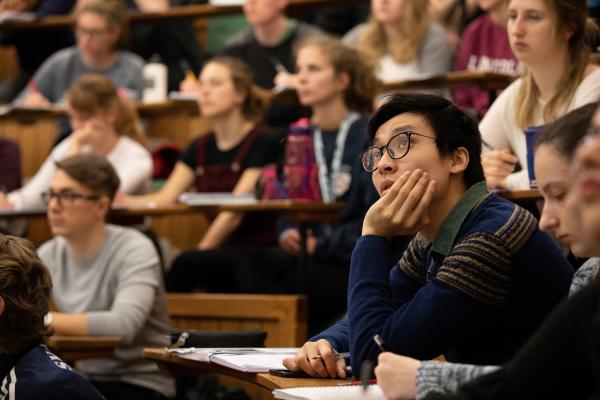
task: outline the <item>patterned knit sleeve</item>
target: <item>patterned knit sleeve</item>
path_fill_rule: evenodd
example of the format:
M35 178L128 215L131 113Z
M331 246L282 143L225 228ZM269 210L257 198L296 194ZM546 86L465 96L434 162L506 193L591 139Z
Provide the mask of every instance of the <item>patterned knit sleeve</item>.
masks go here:
M451 252L445 259L434 279L438 283L456 290L483 303L495 306L500 306L504 303L509 289L511 258L527 241L536 228L537 222L530 213L519 207L515 207L514 212L506 223L495 232L480 231L469 235L455 245Z
M398 265L401 271L416 282L422 285L426 283L426 272L423 267L423 257L424 249L430 244L422 235L417 234L411 241L399 262Z
M573 277L569 292L569 298L585 286L592 282L597 275L600 268L600 258L591 258L583 264L575 273Z
M484 366L434 361L424 361L417 370L416 379L416 399L420 400L425 398L432 393L447 394L455 393L461 386L485 374L498 370L500 366Z

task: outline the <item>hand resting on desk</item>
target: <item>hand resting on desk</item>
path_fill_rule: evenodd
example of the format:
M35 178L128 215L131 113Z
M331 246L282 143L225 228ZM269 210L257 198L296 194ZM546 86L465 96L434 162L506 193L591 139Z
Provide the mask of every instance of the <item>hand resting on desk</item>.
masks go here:
M345 359L336 357L337 352L332 347L327 340L321 339L316 342L309 342L305 343L295 356L287 358L283 360L283 365L291 371L298 371L302 370L311 376L325 378L346 378L346 363Z

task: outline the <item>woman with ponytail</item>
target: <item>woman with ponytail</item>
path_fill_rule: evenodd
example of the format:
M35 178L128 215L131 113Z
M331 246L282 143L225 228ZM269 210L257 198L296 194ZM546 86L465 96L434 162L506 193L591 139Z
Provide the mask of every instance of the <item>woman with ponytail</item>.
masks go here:
M600 96L600 69L589 61L590 48L589 44L597 32L597 26L588 17L585 0L511 0L509 4L509 18L507 26L511 47L516 57L524 67L524 74L504 91L493 104L481 122L480 128L483 139L491 149L483 157L483 165L489 188L522 189L529 187L526 157L526 141L523 132L527 127L548 124L567 112L588 103L596 101ZM514 173L517 162L521 167L521 171Z
M265 126L259 123L268 104L268 97L257 87L253 85L252 75L248 67L242 62L234 58L221 56L212 59L204 66L199 77L198 102L202 115L210 120L213 131L192 141L182 155L165 184L159 191L145 196L124 196L122 202L128 206L146 206L150 203L162 205L174 203L183 192L194 186L197 192L231 192L235 194L245 194L253 191L261 172L261 168L274 158L275 145ZM219 247L229 240L234 232L238 234L249 222L242 213L221 212L212 222L208 230L196 247L200 250L207 250Z
M47 190L55 169L55 162L80 152L90 152L106 157L117 171L121 182L120 191L129 194L144 194L149 187L152 171L152 162L150 154L144 146L145 140L137 112L119 98L117 89L108 78L101 75L81 75L67 92L66 97L70 122L73 128L71 135L57 145L38 171L25 186L8 194L0 197L0 207L21 210L45 207L40 194Z

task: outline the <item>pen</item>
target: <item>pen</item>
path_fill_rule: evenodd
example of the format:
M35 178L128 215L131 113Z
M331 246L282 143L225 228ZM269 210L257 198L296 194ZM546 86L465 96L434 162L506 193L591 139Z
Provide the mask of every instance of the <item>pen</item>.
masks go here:
M335 353L335 358L338 359L342 358L346 358L350 357L350 353L348 352L343 352L341 353ZM311 358L312 360L323 359L323 356L321 355L316 355L318 356L314 356Z
M197 78L190 65L186 60L180 60L180 65L184 72L186 79L188 79L191 81L196 82Z
M336 386L354 386L361 385L364 383L359 380L354 380L350 382L345 382L337 384ZM377 380L375 379L369 379L367 382L368 385L377 383Z
M370 382L374 367L374 363L373 362L369 360L364 360L361 366L360 375L360 382L362 383L363 389L363 393L366 392Z
M382 338L377 334L375 334L373 338L374 341L381 352L385 352L384 343Z
M270 60L277 72L282 73L289 73L289 72L285 67L276 57L272 56L271 55Z

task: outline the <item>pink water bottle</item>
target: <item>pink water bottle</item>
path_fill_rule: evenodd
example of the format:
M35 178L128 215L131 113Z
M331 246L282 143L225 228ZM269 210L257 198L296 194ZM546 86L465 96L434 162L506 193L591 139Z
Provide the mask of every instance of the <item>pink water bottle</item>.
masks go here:
M318 166L315 161L310 122L308 118L302 118L290 126L286 148L286 162L284 167L284 171L286 176L287 190L289 198L299 200L320 200L320 193L318 183Z

